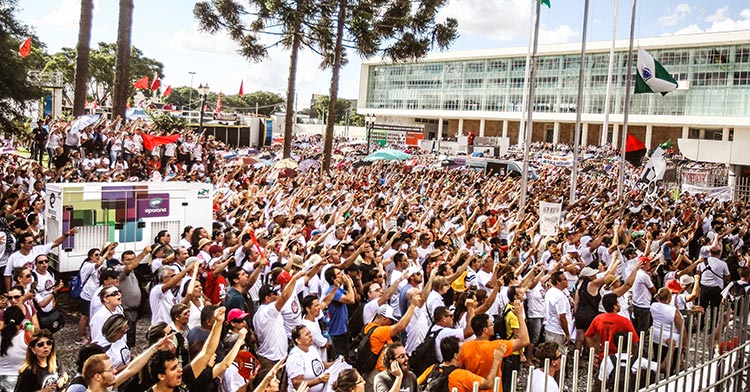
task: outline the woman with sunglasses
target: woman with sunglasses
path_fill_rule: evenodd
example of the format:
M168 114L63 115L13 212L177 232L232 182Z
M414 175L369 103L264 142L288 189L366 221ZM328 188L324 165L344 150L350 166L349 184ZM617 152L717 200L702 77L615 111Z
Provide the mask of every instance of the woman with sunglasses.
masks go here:
M338 377L334 385L334 392L364 392L365 388L365 381L358 372L357 370L353 369L345 369L339 373Z
M36 268L32 272L36 282L36 290L35 299L37 303L38 315L40 327L48 329L54 333L63 327L63 319L61 313L56 309L57 301L57 294L64 286L62 280L57 280L55 274L49 270L49 257L45 254L40 254L35 259Z
M26 354L25 360L19 370L20 375L14 392L30 392L34 391L49 392L60 391L67 381L67 376L58 366L55 347L52 333L47 330L43 329L34 333L29 344Z
M102 331L102 327L109 317L116 314L123 315L124 313L121 305L122 297L121 293L117 287L112 285L108 285L103 287L99 294L102 303L102 307L98 309L96 313L92 316L89 324L91 332L92 342L100 345L103 347L109 345Z
M33 330L39 329L39 323L37 315L37 311L33 303L33 293L25 291L22 285L15 285L7 292L8 304L10 306L14 306L20 309L24 315L24 324L30 322L33 326Z
M0 342L0 390L5 391L13 391L15 387L18 377L18 369L23 364L28 346L25 339L24 326L24 314L18 307L10 307L4 311L3 318L4 326L1 333Z

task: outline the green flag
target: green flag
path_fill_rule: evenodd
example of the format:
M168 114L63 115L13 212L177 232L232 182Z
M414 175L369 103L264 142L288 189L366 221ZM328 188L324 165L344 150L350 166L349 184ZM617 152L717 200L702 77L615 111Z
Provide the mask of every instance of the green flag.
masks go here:
M660 93L664 95L677 89L678 85L677 81L667 72L665 68L648 53L639 47L637 59L637 68L635 94L646 93Z
M541 0L541 4L547 6L549 8L551 8L550 0Z
M667 141L659 145L659 147L663 149L663 150L667 150L671 148L672 146L672 144L671 139L668 139Z

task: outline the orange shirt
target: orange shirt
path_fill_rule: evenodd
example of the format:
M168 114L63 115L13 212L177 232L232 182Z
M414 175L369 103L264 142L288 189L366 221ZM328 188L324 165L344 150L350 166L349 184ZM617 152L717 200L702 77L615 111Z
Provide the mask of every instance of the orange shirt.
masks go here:
M376 369L380 371L386 370L382 358L385 351L383 347L387 344L393 343L391 335L392 326L380 326L374 323L371 323L364 327L364 332L368 333L373 327L375 330L370 337L370 348L373 354L380 354L376 363Z
M448 390L453 392L453 388L456 388L458 392L471 392L473 389L473 385L475 381L479 383L483 382L484 378L469 371L464 369L459 369L454 370L448 377Z
M511 341L505 340L497 340L493 341L481 340L473 340L464 343L461 347L459 355L460 360L466 370L479 376L483 379L491 369L494 356L494 350L498 347L505 346L503 357L511 356L512 350L512 345ZM501 377L501 366L498 366L497 377Z

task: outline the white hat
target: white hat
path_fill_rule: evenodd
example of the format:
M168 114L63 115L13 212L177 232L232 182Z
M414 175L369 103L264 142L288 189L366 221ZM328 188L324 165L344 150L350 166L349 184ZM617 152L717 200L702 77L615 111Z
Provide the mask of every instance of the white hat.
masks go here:
M576 246L571 244L566 246L566 253L578 253L578 250Z
M377 312L378 315L392 320L395 322L399 321L395 317L393 308L390 305L384 304L380 306L379 305Z
M679 280L682 286L687 286L692 285L695 281L695 280L692 276L688 275L682 275Z
M579 274L579 277L588 277L597 275L598 271L596 269L589 267L584 267Z

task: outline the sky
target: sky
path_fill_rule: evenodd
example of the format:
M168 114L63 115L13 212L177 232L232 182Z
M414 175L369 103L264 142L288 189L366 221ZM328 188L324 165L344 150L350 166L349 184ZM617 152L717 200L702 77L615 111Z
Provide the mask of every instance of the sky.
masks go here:
M223 33L212 35L199 31L192 12L194 0L134 0L132 44L143 51L145 56L161 61L165 65L162 86L193 86L208 83L212 91L236 95L243 80L245 93L260 90L269 91L285 95L288 72L289 53L280 48L272 48L267 59L259 63L250 62L237 53L237 46ZM452 16L458 20L459 37L447 51L477 50L507 47L526 47L529 35L530 0L448 0L438 15L438 21ZM750 30L750 4L745 0L653 0L649 2L642 0L638 3L635 38L717 31ZM76 45L80 12L80 0L19 0L18 18L33 29L50 53ZM551 0L551 9L542 8L540 44L581 42L584 0ZM328 95L331 71L319 69L320 57L307 49L301 53L298 64L297 85L299 110L308 107L312 94ZM94 0L92 47L99 42L116 42L118 6L116 0ZM615 0L590 1L588 41L609 41L612 35ZM341 71L339 98L358 98L361 59L350 53L348 63ZM616 33L618 39L628 39L632 2L621 0L617 6Z

